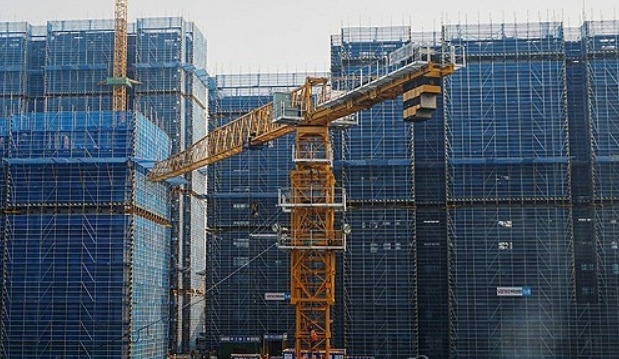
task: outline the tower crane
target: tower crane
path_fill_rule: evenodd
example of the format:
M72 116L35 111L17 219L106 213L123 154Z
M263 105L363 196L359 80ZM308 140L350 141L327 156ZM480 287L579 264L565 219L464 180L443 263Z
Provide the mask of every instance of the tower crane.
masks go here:
M112 99L112 111L127 111L127 87L131 87L135 84L140 83L127 77L127 58L128 36L128 0L115 0L114 17L114 34L113 75L99 84L112 86L113 90Z
M403 94L404 108L403 119L411 121L423 121L429 119L436 108L437 98L441 91L440 80L454 72L457 66L454 55L437 59L429 49L416 48L410 43L411 56L406 64L384 75L337 96L331 91L327 78L308 77L303 85L288 93L275 93L272 101L213 130L185 150L155 164L148 177L152 181L163 181L231 157L249 148L260 146L291 133L296 134L293 152L294 169L290 173L290 190L279 194L279 204L283 210L290 213L290 224L285 230L278 226L278 247L290 250L290 303L295 307L295 333L294 337L296 358L315 353L330 358L332 332L330 313L335 300L336 253L346 249L346 235L350 231L344 225L336 229L335 213L346 209L345 193L337 190L332 167L332 153L329 133L330 127L347 126L346 117Z
M347 209L344 191L337 195L332 165L332 153L329 132L330 127L345 127L352 124L341 119L403 94L404 107L403 118L410 121L422 121L430 119L436 107L436 99L440 92L440 79L454 72L456 56L452 53L447 61L431 56L431 49L421 49L410 44L398 51L407 54L407 64L387 74L337 96L330 92L328 79L308 77L303 85L288 93L275 93L273 101L246 114L214 130L184 150L156 163L148 176L149 180L157 182L172 178L233 156L248 148L262 145L294 132L296 136L293 154L294 169L290 174L290 192L279 196L279 205L290 214L290 225L286 234L278 227L278 247L290 250L290 302L295 308L295 351L297 359L306 354L319 353L330 359L332 331L330 313L335 300L336 252L346 250L347 228L335 228L335 213ZM127 77L128 0L115 0L113 75L99 84L113 86L112 111L127 111L127 88L140 82Z

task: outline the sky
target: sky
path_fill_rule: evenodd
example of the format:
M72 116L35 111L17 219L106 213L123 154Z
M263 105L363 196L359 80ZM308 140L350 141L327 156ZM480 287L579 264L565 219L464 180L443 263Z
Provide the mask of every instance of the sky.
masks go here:
M341 27L366 27L410 25L414 31L430 31L440 29L441 24L467 23L471 24L552 21L562 21L568 26L579 26L583 20L602 20L619 19L617 12L619 4L616 0L521 0L513 1L463 0L423 1L400 0L152 0L129 0L129 14L130 22L140 17L181 16L196 23L208 41L207 60L210 74L264 72L320 72L329 70L330 35L339 33ZM43 25L49 20L92 19L113 19L114 0L2 0L0 7L0 21L26 21L34 25Z

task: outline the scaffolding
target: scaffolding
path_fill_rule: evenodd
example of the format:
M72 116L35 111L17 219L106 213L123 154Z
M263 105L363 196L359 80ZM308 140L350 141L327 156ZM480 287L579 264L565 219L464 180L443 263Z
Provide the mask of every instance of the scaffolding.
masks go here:
M540 200L560 200L569 198L569 180L564 47L560 24L542 23L538 24L459 26L446 27L445 34L450 43L465 47L467 56L467 67L446 82L447 103L446 112L448 137L449 175L448 192L449 200L465 202Z
M31 29L28 23L18 23L0 22L0 118L6 117L23 109L27 93L26 82L28 58L28 41Z
M571 316L568 309L570 304L572 247L564 238L571 238L571 175L568 130L565 42L561 23L539 23L505 24L454 25L444 27L445 39L451 44L464 47L467 58L467 67L445 81L446 183L448 211L447 215L449 252L450 355L457 356L510 357L516 355L543 357L569 356L569 347ZM568 206L558 210L557 205Z
M619 62L616 57L619 52L619 22L615 21L605 22L587 22L582 26L583 39L587 63L587 77L590 82L589 105L591 120L592 151L594 162L594 197L599 200L610 199L617 199L619 195L619 184L612 180L617 174L619 167L615 157L619 148L619 143L615 135L619 130L616 119L619 115L619 110L609 104L619 99L619 90L617 86L618 82L616 76L619 72Z
M206 41L194 23L175 17L138 19L135 25L135 46L133 61L129 62L130 76L140 82L134 89L135 106L154 120L172 139L172 153L183 149L206 134L206 117L208 90L206 68ZM206 193L206 178L200 171L185 175L179 190L172 193L172 254L171 267L176 271L170 275L172 297L170 303L170 349L176 353L189 353L195 346L196 340L204 333L205 323L204 277L206 248L205 229L205 209L201 196Z
M53 356L95 358L113 358L144 353L165 356L168 324L162 317L168 306L168 277L170 211L168 191L165 185L147 182L144 164L167 157L170 152L169 138L140 113L93 112L20 113L4 120L7 124L8 150L3 157L4 183L3 279L1 348L3 357Z
M108 76L108 70L113 57L114 24L112 20L88 20L86 21L51 21L47 23L48 34L45 64L45 92L47 96L67 96L76 95L80 96L98 94L109 94L109 88L98 84Z
M164 355L168 352L189 352L204 329L204 288L205 220L204 205L199 198L206 190L205 176L197 173L175 182L181 189L168 196L165 188L146 181L147 168L155 161L183 148L206 133L207 80L206 65L206 41L195 25L180 18L137 19L128 29L128 75L143 82L128 92L128 107L139 111L149 118L152 129L135 128L133 112L118 118L104 111L111 109L111 89L100 85L109 75L112 62L114 30L113 20L89 20L49 21L45 26L32 26L26 23L1 23L0 30L0 117L6 120L0 126L0 149L5 159L5 181L29 185L3 188L4 198L28 203L28 211L43 211L53 217L56 208L74 208L80 205L90 211L130 216L124 241L133 238L136 249L143 244L156 248L152 241L172 239L172 245L149 260L147 251L135 259L135 274L145 289L151 282L164 287L165 298L159 292L136 297L156 304L149 313L136 312L136 321L118 326L122 331L104 345L111 358L124 356L130 346L134 354ZM126 317L143 304L138 301L114 303L114 308L125 313L109 313ZM166 317L163 326L147 324L162 319L162 312ZM54 355L66 357L73 354L55 349ZM135 333L135 343L125 339ZM104 199L110 203L108 207L99 204ZM149 278L157 269L159 278ZM141 265L147 266L140 278ZM5 336L3 340L19 340ZM130 300L121 295L114 298ZM11 350L17 350L13 341ZM123 346L124 352L115 351Z
M392 358L414 355L416 343L414 338L416 325L414 305L415 295L414 263L411 254L413 245L414 213L412 126L402 121L402 98L377 105L357 114L359 125L344 131L334 133L334 170L337 182L345 188L347 196L346 222L354 228L347 241L347 248L343 258L343 270L338 278L343 285L336 310L343 310L336 327L344 347L349 355L370 355L375 357ZM331 65L334 88L343 90L381 75L389 70L388 54L411 42L411 29L407 26L388 27L361 27L343 28L339 34L331 37Z
M547 205L525 206L518 205L502 206L487 205L483 207L456 208L448 211L449 234L452 245L451 262L451 305L452 351L451 356L456 357L473 355L487 357L571 357L569 346L573 316L569 314L571 277L571 243L564 238L569 238L570 209Z
M619 326L618 296L616 289L619 284L619 256L616 238L617 226L617 201L619 188L616 181L619 165L616 154L619 149L617 138L619 134L616 119L619 114L615 105L619 99L619 51L618 47L619 35L619 23L616 19L606 21L587 21L580 28L580 39L583 68L586 74L587 86L585 90L588 140L581 144L581 152L589 155L587 163L590 167L588 182L588 200L579 211L579 217L575 219L574 226L579 229L579 236L574 239L578 249L576 260L577 328L588 328L578 334L576 342L579 356L601 357L618 355L617 340L607 335L607 331L615 331Z

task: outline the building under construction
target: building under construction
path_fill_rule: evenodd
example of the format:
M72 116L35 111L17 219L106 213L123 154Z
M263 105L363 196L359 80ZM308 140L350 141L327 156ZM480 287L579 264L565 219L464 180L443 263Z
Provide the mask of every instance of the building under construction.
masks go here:
M204 193L205 177L198 172L177 181L183 190L170 191L169 185L152 183L145 178L153 162L185 147L206 133L207 82L205 68L206 41L192 23L179 18L140 19L130 25L128 41L128 74L142 83L128 93L129 112L111 112L112 88L100 85L110 75L114 42L114 21L49 21L46 26L32 26L26 23L0 23L0 140L2 144L2 223L0 356L4 358L76 358L165 357L168 352L187 351L204 327L204 279L205 219L202 201L189 194Z
M348 355L395 359L424 355L434 358L619 358L619 243L619 179L619 21L599 21L572 28L553 22L445 25L441 33L413 33L408 26L345 28L331 38L331 76L334 90L344 90L379 76L391 53L414 41L438 54L445 45L464 50L467 65L443 81L441 104L431 120L413 124L402 121L402 99L384 102L358 114L356 127L331 132L337 183L345 189L347 212L337 219L351 226L345 253L338 255L336 300L331 317L332 347L346 349ZM291 220L278 206L281 189L289 186L292 138L281 138L162 185L145 180L152 163L188 146L206 133L208 107L210 130L272 100L273 95L301 85L308 74L229 74L206 78L206 42L194 24L178 18L139 19L129 27L128 75L141 83L128 92L129 112L111 113L111 88L99 85L110 73L114 32L113 21L53 21L42 27L21 23L0 23L0 150L2 154L0 284L0 357L163 358L169 353L191 352L198 338L223 359L233 352L279 354L294 341L294 315L289 303L290 267L288 253L276 249L277 232Z
M562 23L546 22L514 24L461 24L444 26L442 33L412 33L409 27L345 28L331 38L331 77L336 90L377 76L388 54L412 41L426 44L436 52L446 45L464 49L467 66L443 81L442 104L430 121L412 124L402 122L402 100L386 102L358 114L358 125L344 131L333 131L335 170L339 184L346 189L348 210L345 216L352 229L345 253L339 257L337 294L332 323L334 347L346 348L348 355L382 358L402 358L423 354L433 358L463 358L568 357L607 358L619 355L618 339L611 335L619 329L618 264L616 189L617 128L619 93L619 21L587 22L578 28L565 28ZM210 168L208 223L213 232L209 241L209 312L206 332L211 346L228 350L272 350L293 332L293 322L285 308L288 280L285 256L275 250L271 225L288 222L276 209L278 187L287 187L291 143L284 139L267 148L248 152ZM257 75L217 76L211 99L211 115L225 119L269 101L277 86L301 84L292 76Z

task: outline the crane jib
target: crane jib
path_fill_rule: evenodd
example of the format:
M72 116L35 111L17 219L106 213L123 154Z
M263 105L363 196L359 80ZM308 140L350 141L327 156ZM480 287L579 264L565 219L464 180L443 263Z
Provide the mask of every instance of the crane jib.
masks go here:
M150 181L163 181L233 156L248 148L256 147L286 135L294 131L296 125L318 125L327 126L337 120L385 101L406 93L414 97L412 102L405 102L403 118L409 120L427 119L436 106L434 95L440 94L440 87L432 83L454 71L454 64L441 65L425 61L416 61L408 64L374 80L357 87L336 97L323 96L319 103L313 104L312 89L318 86L325 86L327 79L321 78L308 78L305 84L289 93L279 94L274 97L275 101L254 110L214 130L185 150L156 163L149 175ZM281 104L289 104L284 108Z

